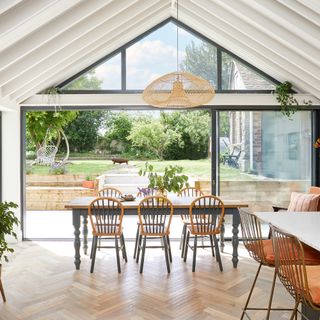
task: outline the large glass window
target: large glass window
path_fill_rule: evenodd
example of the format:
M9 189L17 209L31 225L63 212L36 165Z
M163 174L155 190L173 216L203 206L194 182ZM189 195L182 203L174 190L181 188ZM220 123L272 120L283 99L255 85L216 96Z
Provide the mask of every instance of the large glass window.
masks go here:
M237 199L249 202L255 211L271 211L273 204L287 205L292 191L307 191L310 185L311 177L311 127L310 112L297 112L290 120L275 111L231 111L220 113L220 193L223 198Z
M169 23L145 37L127 49L126 54L127 64L126 62L127 72L127 89L143 89L152 81L164 74L176 71L177 67L176 27L175 23L169 22ZM216 86L217 80L217 48L209 43L195 36L186 30L179 28L179 66L181 70L187 71L210 81L213 86Z
M275 90L275 86L272 82L261 75L261 74L245 65L235 58L224 52L222 52L222 90Z
M119 52L118 54L109 59L103 63L97 66L73 80L62 88L64 90L121 90L121 55Z

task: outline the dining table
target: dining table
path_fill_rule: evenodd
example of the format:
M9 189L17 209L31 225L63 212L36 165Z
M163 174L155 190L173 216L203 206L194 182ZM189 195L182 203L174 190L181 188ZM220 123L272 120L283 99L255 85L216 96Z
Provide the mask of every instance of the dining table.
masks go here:
M81 262L81 256L80 252L81 242L80 236L81 232L81 219L82 221L83 248L84 254L87 254L88 246L88 210L90 203L97 197L79 197L73 199L65 205L65 209L72 210L72 221L74 229L74 248L75 252L74 259L75 268L79 271ZM244 207L248 207L248 204L235 200L222 200L225 208L225 215L232 215L232 259L233 267L237 269L238 261L238 249L239 239L238 234L239 230L240 218L238 208ZM168 198L172 203L174 210L173 214L176 215L189 214L190 203L197 198L191 197L168 196ZM125 215L137 215L138 206L142 198L137 198L132 201L121 201L123 206ZM220 245L223 252L224 247L224 223L222 225L220 240Z
M277 212L255 212L258 218L263 222L271 224L276 227L286 232L295 236L302 242L319 251L320 251L320 238L319 234L320 220L320 212L296 212L281 211ZM315 310L304 304L302 304L302 313L305 315L300 318L303 320L320 320L320 312ZM320 284L320 278L319 281Z

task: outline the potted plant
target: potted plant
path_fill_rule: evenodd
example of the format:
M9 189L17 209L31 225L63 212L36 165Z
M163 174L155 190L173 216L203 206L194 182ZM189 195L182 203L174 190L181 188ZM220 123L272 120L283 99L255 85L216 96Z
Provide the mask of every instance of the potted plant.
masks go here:
M93 176L87 175L86 178L86 180L82 182L82 187L92 189L94 189L94 181L92 177Z
M145 168L139 171L139 175L143 175L143 176L147 175L149 179L149 183L148 188L152 188L157 190L160 195L165 195L166 191L170 192L174 192L176 193L180 192L183 188L188 186L188 176L182 174L183 167L175 165L176 166L170 165L165 167L163 174L154 172L154 166L148 163L145 164Z
M1 263L3 259L8 263L8 258L6 254L14 252L14 249L9 247L6 241L5 237L8 235L17 238L16 234L13 230L15 225L18 226L19 222L12 209L19 207L15 203L11 202L0 202L0 290L4 303L6 300L1 279L2 264Z

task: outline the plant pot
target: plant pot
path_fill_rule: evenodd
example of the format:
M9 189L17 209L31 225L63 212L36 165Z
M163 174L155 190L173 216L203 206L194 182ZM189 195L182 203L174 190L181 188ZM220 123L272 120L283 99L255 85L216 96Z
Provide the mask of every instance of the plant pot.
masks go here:
M87 180L82 182L82 187L92 189L94 189L94 181Z
M2 283L1 278L2 264L0 264L0 290L3 301L4 302L6 302L6 299Z

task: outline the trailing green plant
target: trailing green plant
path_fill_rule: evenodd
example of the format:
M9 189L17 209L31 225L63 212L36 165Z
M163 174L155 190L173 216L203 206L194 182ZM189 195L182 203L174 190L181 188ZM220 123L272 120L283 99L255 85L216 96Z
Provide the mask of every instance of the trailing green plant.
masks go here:
M7 235L12 236L16 239L17 239L17 234L12 230L14 230L14 226L18 226L19 222L18 218L17 218L12 210L18 207L18 205L12 202L0 202L0 264L2 259L3 259L7 262L8 262L8 258L6 254L7 252L12 253L14 252L14 249L8 246L8 243L7 243L5 238Z
M49 171L50 174L55 175L63 175L67 173L67 170L65 165L60 165L62 166L52 166Z
M294 98L292 91L292 85L289 81L285 81L285 82L279 84L276 88L277 100L280 104L281 111L283 115L288 117L290 119L293 114L297 111L298 111L300 105L296 98ZM304 99L303 104L306 105L312 105L312 100L306 101Z
M182 174L183 167L175 165L175 166L171 165L164 167L164 174L154 172L154 167L146 161L144 169L140 169L139 174L144 176L147 175L149 179L149 183L148 187L159 190L162 193L166 191L178 193L183 188L188 186L188 176Z
M47 95L47 101L49 106L53 106L55 111L55 112L60 111L62 110L60 100L60 95L62 92L61 88L60 88L53 86L54 87L50 87L45 90L44 90L43 94Z

